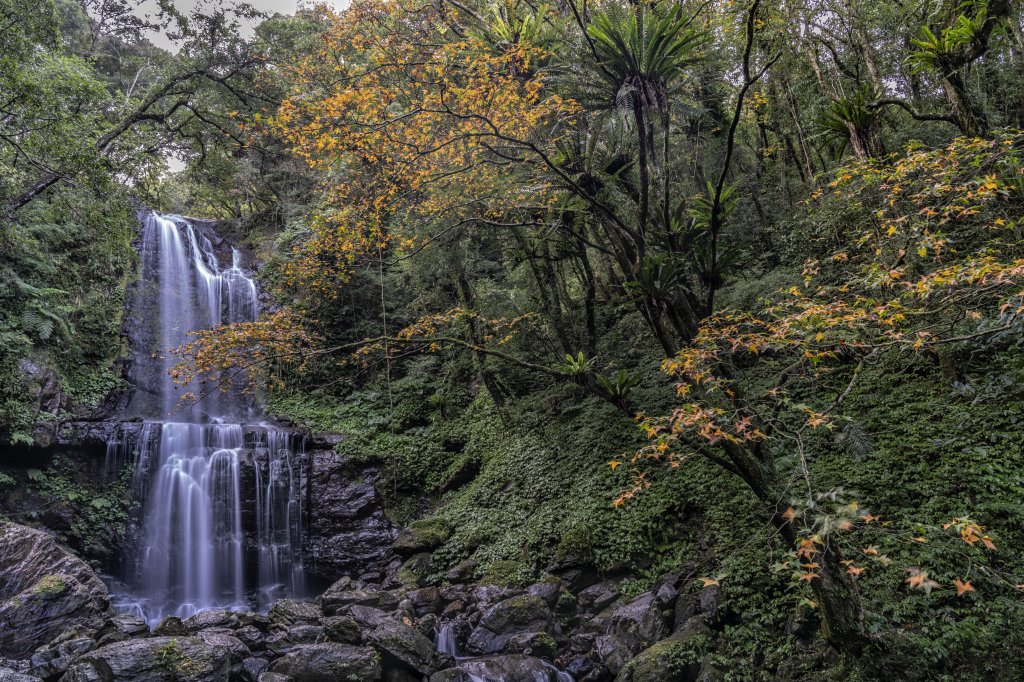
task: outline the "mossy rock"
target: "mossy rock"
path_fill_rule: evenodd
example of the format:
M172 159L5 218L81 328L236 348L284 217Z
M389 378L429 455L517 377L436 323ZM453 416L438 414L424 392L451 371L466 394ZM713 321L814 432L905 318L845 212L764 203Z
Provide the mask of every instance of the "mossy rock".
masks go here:
M519 562L511 560L498 560L487 565L480 579L480 583L508 587L523 587L533 581L533 572L531 568Z
M441 546L451 536L451 530L445 522L437 519L422 519L414 522L400 533L394 544L394 551L402 556L411 556L418 553L431 551Z
M702 660L709 646L709 637L703 630L697 628L679 633L672 638L660 641L647 648L626 664L615 679L615 682L689 682L696 679L700 673Z

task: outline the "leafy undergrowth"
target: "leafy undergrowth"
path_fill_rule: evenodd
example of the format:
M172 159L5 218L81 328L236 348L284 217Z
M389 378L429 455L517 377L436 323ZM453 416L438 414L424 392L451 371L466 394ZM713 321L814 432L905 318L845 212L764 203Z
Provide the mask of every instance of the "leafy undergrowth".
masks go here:
M344 398L296 393L270 401L274 411L319 431L343 431L350 436L338 448L348 455L383 466L389 482L381 487L396 522L425 516L447 531L432 560L433 579L441 581L447 569L467 558L477 561L477 577L517 584L533 580L553 561L572 557L605 574L622 578L626 591L641 592L659 575L692 561L722 584L731 618L715 642L715 656L731 680L768 679L776 672L798 677L821 666L852 679L876 679L881 673L915 679L967 679L1008 679L1022 669L1020 636L1003 625L1024 618L1024 603L1014 581L1023 583L1024 511L1020 494L1023 435L1019 429L1024 353L1013 348L962 363L963 381L950 386L935 363L910 357L869 368L848 401L848 426L830 433L811 466L818 489L842 489L843 496L884 519L876 528L855 530L844 537L846 555L861 559L864 548L877 547L892 563L870 563L857 579L870 630L885 646L851 663L802 654L795 638L783 636L787 624L814 617L800 584L771 567L784 559L780 544L742 483L699 459L663 472L648 489L618 509L611 502L629 480L623 466L614 471L607 462L639 445L643 437L634 423L612 408L559 385L538 389L496 408L485 391L451 390L444 400L437 398L432 360L427 358L390 388L363 388ZM967 516L986 526L997 550L976 552L939 522ZM930 592L909 589L907 567L924 569L941 587ZM952 585L955 579L970 581L975 591L958 596Z

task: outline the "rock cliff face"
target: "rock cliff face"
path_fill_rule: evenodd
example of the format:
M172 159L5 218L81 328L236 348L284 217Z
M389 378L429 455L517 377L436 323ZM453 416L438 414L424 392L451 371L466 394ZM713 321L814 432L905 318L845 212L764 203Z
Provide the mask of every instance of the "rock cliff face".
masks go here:
M307 574L325 583L344 575L371 577L379 577L393 555L392 544L397 535L397 530L385 515L382 500L375 487L380 478L380 468L360 466L349 458L331 450L317 449L308 453L310 472L307 507L309 522L306 527L303 544Z

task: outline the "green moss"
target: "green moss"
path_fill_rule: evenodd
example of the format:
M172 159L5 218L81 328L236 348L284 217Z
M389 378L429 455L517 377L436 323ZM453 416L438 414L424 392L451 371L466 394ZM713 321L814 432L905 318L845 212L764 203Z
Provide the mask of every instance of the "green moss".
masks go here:
M694 633L682 639L663 640L643 651L635 658L629 661L616 679L628 682L681 682L694 678L702 660L711 646L709 638L705 633Z
M53 574L43 576L31 589L32 596L43 598L47 598L59 595L66 591L68 585L64 577Z

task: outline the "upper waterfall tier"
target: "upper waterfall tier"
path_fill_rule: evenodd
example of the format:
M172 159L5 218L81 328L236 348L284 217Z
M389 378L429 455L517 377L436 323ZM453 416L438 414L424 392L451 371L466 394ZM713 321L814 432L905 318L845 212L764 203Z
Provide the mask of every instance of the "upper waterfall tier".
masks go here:
M190 340L190 332L224 324L254 320L259 312L257 289L254 281L241 269L241 253L232 247L232 265L222 268L210 239L187 220L177 216L166 216L153 213L144 219L141 253L141 275L131 314L134 342L131 379L135 392L130 408L133 415L158 419L173 418L178 421L198 421L201 414L237 420L252 418L252 404L236 391L221 391L215 386L176 386L168 372L178 361L172 351ZM198 407L184 409L179 398L188 391L203 398Z

